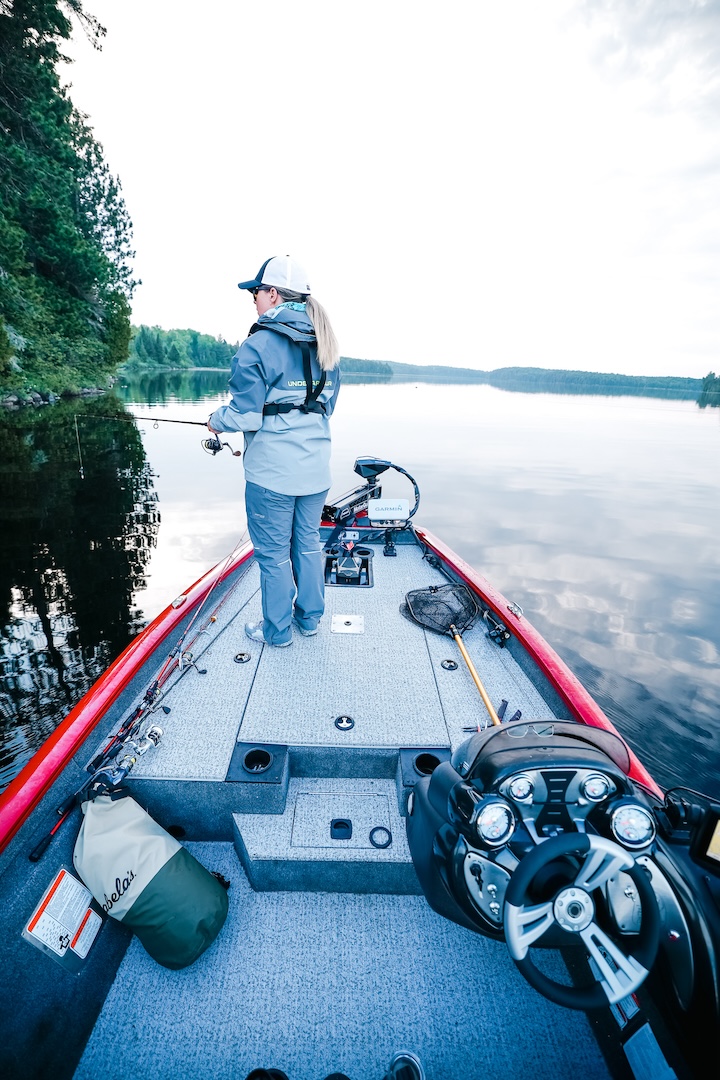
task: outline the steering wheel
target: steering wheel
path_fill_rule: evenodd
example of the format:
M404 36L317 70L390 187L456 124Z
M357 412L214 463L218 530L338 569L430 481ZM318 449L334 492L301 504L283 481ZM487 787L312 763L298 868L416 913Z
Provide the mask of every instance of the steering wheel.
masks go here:
M556 1004L575 1009L584 1010L615 1004L638 988L647 976L657 954L659 944L660 914L656 897L648 876L628 852L612 841L595 835L572 833L546 839L520 862L507 887L504 908L504 932L510 955L521 973L533 987ZM595 905L591 894L621 870L629 875L639 894L642 918L633 953L626 953L595 922ZM571 987L558 983L541 973L529 958L528 951L549 929L560 926L574 939L567 944L583 944L601 974L591 987ZM531 887L540 872L553 862L566 856L580 856L582 861L573 882L562 885L551 900L534 904L530 898Z

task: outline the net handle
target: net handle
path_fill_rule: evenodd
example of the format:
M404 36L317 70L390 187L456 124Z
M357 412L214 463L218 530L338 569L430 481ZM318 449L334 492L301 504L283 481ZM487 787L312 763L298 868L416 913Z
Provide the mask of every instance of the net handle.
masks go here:
M501 726L501 722L480 679L456 627L452 623L449 629L461 652L472 677L481 695L483 701L494 726Z

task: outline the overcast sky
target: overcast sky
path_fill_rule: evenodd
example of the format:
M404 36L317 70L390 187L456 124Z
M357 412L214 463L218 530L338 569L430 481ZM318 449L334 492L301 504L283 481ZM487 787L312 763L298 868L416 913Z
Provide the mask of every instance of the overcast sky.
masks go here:
M291 254L307 267L314 295L327 308L344 356L491 369L512 364L634 374L702 376L720 367L720 0L362 0L273 0L272 4L240 0L85 0L107 30L102 52L93 52L78 28L69 50L76 62L63 70L74 103L88 118L121 185L134 226L136 288L132 321L243 339L255 311L237 285L273 254Z

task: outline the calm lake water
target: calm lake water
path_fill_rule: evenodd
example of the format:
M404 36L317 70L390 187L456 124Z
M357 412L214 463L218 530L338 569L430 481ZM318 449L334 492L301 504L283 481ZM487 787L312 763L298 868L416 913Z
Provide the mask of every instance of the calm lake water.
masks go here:
M436 534L516 603L576 673L664 788L683 783L720 797L720 410L654 398L569 396L504 392L487 386L410 383L344 385L333 420L333 495L338 495L360 482L352 467L356 456L375 455L402 466L418 483L422 498L415 520ZM203 428L147 421L127 422L127 416L203 421L226 396L226 374L207 372L153 379L118 389L116 395L0 417L1 570L0 787L5 786L131 637L191 583L234 548L245 530L243 464L226 450L214 457L202 451ZM413 497L407 481L396 473L385 473L383 495ZM241 436L226 436L235 449L242 449Z

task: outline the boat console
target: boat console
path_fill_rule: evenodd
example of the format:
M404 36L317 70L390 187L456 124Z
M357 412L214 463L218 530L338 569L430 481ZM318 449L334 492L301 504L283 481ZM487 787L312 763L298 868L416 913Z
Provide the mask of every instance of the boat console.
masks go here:
M681 1043L709 1047L720 1031L718 956L720 952L720 806L688 789L670 791L662 803L630 779L628 750L617 735L569 722L529 723L516 721L489 728L471 737L415 788L407 821L409 845L418 878L429 904L441 915L480 934L504 941L516 966L535 989L558 1004L575 1009L621 1008L649 981L655 998L665 1002L664 1019ZM569 956L573 979L566 986L543 975L540 950L551 948Z

